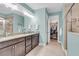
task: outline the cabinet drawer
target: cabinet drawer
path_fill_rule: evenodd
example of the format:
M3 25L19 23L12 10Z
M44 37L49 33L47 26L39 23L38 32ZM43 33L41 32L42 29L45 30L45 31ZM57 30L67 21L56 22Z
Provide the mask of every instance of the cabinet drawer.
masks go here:
M38 39L34 38L33 40L32 38L32 48L36 47L38 44Z
M31 51L32 47L31 49L31 45L27 47L26 48L26 54Z
M22 38L17 38L19 39L15 39L3 42L0 43L0 49L13 44L17 43L26 39Z
M26 46L32 45L31 44L31 36L27 36L26 39Z
M11 44L12 42L14 44L25 40L24 36L23 38L19 38L12 40Z
M31 39L31 36L27 36L26 39Z
M31 39L27 39L26 42L26 46L32 45L31 44Z
M39 44L34 42L32 45L32 49L34 48Z
M32 43L36 43L34 42L39 43L39 37L37 35L36 37L32 37Z
M32 37L38 37L39 35L40 34L36 34L32 35Z

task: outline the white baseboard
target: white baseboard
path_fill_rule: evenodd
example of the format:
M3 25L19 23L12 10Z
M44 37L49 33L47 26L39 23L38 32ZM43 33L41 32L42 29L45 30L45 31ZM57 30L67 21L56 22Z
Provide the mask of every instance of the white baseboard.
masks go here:
M46 44L40 43L39 42L39 46L46 46Z
M57 42L61 44L61 41L57 40L59 41Z
M66 57L67 55L67 53L66 48L65 50L61 43L61 41L58 41L58 43L60 43L64 52L65 52Z
M58 43L60 43L64 52L65 52L66 57L67 55L67 50L65 49L64 48L62 45L61 41L58 40Z
M39 42L39 46L42 46L44 44L40 43Z
M63 48L65 47L62 46L63 52L64 50L66 57L67 55L67 50Z

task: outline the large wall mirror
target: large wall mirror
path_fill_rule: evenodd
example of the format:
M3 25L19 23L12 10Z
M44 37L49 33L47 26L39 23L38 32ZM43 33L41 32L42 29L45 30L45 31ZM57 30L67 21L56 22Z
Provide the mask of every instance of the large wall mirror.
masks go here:
M4 36L8 34L17 33L22 33L24 28L24 14L21 12L22 10L20 5L16 4L0 4L0 36ZM14 5L18 5L16 6ZM18 8L16 7L18 6ZM13 7L13 8L12 9L12 7Z

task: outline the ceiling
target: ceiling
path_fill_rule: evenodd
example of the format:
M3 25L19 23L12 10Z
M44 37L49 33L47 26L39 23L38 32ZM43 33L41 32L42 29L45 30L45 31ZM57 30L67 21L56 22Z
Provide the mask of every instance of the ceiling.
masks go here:
M2 4L0 4L0 13L6 13L4 14L11 13L12 12L11 8L7 8Z
M36 10L42 8L47 8L48 13L51 13L61 11L63 7L63 3L27 3L27 5L29 5L32 9ZM5 5L1 4L0 5L0 13L8 14L12 13L16 13L20 15L21 15L23 14L18 11L12 10L10 9L12 8L6 8ZM19 7L20 9L22 9L20 6ZM23 10L20 10L20 12L21 11Z
M14 12L14 14L23 15L20 11L14 10L10 9L12 8L6 7L3 3L1 4L0 5L0 13L5 15L9 14L13 14Z
M36 10L42 8L47 8L48 13L51 13L61 11L63 7L63 3L27 3L27 5L29 5L32 9Z

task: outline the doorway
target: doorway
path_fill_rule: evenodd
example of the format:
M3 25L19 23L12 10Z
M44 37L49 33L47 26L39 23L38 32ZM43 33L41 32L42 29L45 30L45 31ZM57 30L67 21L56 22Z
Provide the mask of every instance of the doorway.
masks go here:
M51 40L55 40L60 43L59 40L59 15L54 15L56 16L49 16L48 25L48 44Z
M50 39L53 40L57 40L57 35L58 31L57 30L58 22L57 21L54 21L50 22Z

